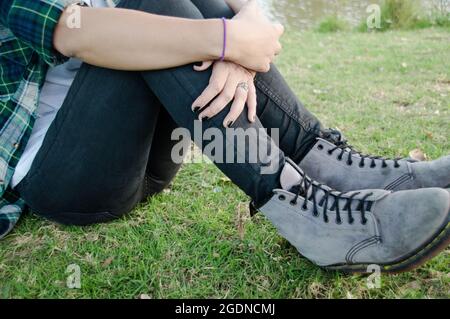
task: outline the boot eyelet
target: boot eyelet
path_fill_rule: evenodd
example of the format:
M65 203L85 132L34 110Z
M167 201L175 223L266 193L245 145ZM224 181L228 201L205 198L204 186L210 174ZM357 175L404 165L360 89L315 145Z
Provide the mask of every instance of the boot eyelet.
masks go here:
M313 217L319 217L319 213L317 212L313 212Z
M365 164L364 163L360 163L359 166L360 168L364 168L365 166Z
M296 206L297 204L297 202L293 200L289 202L291 206Z
M353 161L347 161L347 165L350 166L353 164Z
M341 225L342 224L342 220L341 219L337 219L336 222L337 225Z
M337 159L338 161L342 161L343 159L343 157L342 156L338 156Z
M325 219L324 217L324 222L328 224L329 223L329 219L326 217Z
M308 207L304 205L302 205L301 208L303 211L307 211L308 209Z
M362 226L363 225L366 225L368 221L366 220L368 219L365 219L361 221Z
M351 219L347 222L351 225L354 224L354 219Z
M331 152L329 149L327 153L331 156L333 154L332 150Z
M318 147L319 150L323 150L324 148L325 147L321 144L319 144Z
M286 196L284 195L279 195L278 198L280 201L285 201L286 200Z
M376 168L376 164L372 164L371 163L370 168Z
M398 168L402 167L400 166L402 165L397 164L393 167Z

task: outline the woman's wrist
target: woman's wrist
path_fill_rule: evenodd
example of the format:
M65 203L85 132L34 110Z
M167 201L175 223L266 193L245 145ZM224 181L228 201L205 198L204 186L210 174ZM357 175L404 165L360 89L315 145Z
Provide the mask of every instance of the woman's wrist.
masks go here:
M235 62L239 55L237 43L238 32L237 31L236 21L227 19L224 21L221 19L209 19L207 20L201 20L205 22L201 27L200 34L205 35L207 38L205 42L206 48L207 60L218 60L222 59Z
M223 50L223 23L221 19L206 19L204 20L194 20L197 27L194 31L196 35L200 37L197 41L202 44L199 48L204 61L209 60L220 60Z
M225 60L234 62L238 61L240 54L239 46L238 44L239 34L238 30L239 28L238 26L238 22L234 20L226 20L226 27L227 31L226 38L227 36L226 43L225 56Z

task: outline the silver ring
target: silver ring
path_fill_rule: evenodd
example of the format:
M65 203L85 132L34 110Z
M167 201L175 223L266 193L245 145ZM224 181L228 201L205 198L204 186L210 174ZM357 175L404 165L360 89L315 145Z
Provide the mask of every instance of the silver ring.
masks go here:
M249 91L249 87L247 82L240 82L237 86L237 88L243 89L246 93L247 92Z

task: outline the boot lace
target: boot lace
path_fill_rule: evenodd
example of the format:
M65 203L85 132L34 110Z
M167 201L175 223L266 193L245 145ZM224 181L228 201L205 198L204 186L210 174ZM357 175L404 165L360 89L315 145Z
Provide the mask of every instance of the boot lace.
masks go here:
M311 180L303 174L301 174L303 178L302 182L294 187L291 191L297 194L294 199L289 203L292 205L297 205L300 196L306 198L301 208L305 211L307 210L307 200L312 201L313 205L313 216L318 217L319 215L318 207L323 208L323 216L324 222L329 223L328 211L336 211L336 224L342 224L342 214L346 212L348 217L348 223L353 224L355 220L353 216L352 205L353 202L358 201L358 205L354 210L360 213L361 218L361 222L364 226L367 223L366 212L370 211L373 201L368 199L374 193L368 193L360 199L355 199L356 196L361 194L361 192L355 192L349 196L347 192L340 192L329 188L320 183ZM322 197L318 202L317 197L319 191L323 192ZM345 205L341 208L340 205L341 201L345 201ZM328 207L330 201L334 200L330 207Z
M389 166L386 161L390 160L394 161L394 167L399 169L400 165L399 162L403 158L388 158L380 156L374 156L366 154L356 151L352 145L348 144L347 140L343 139L342 135L339 131L335 130L330 130L330 132L324 133L323 137L335 145L335 147L327 151L330 156L336 151L340 152L337 159L342 161L346 152L348 152L347 163L350 167L353 163L353 155L360 155L359 167L365 167L366 161L370 161L370 168L375 168L377 160L381 161L383 169Z

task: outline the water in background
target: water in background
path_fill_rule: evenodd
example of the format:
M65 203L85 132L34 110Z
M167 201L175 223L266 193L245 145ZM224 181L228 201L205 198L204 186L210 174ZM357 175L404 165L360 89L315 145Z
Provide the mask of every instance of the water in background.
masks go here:
M340 18L348 22L352 25L357 25L367 16L366 9L369 4L380 4L383 0L258 0L269 15L276 20L281 22L287 27L292 29L303 30L316 26L323 19L331 15L336 15ZM421 0L422 5L429 11L441 1L446 0ZM450 5L450 1L446 2Z

